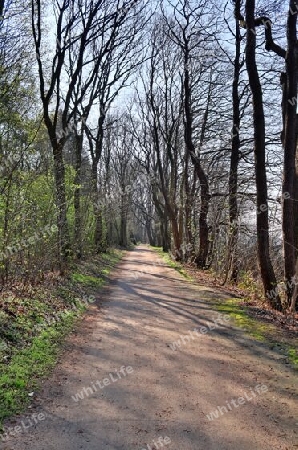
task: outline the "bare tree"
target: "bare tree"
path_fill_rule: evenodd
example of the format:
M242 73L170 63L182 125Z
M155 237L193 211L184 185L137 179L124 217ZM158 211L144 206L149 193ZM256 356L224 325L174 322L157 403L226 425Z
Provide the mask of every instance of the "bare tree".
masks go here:
M97 76L101 61L110 44L109 39L95 57L90 57L90 47L94 46L100 30L115 29L115 24L125 13L127 4L121 6L117 3L116 10L108 7L104 0L98 0L91 3L86 0L82 2L63 0L55 0L52 4L54 15L56 19L56 26L55 33L56 43L53 57L48 68L48 57L44 58L45 35L42 28L43 13L40 0L32 0L31 5L33 35L36 53L40 88L40 95L42 102L44 119L49 135L53 151L56 189L56 199L58 214L57 221L59 233L59 250L62 260L66 260L71 253L67 215L67 210L65 190L65 167L63 157L63 149L70 134L69 130L78 106ZM83 77L81 93L75 97L75 101L73 104L73 94L76 87ZM72 69L68 72L66 57L70 49L72 53ZM58 133L60 125L59 120L61 116L62 132ZM49 73L51 77L47 83ZM65 83L65 76L69 78Z
M257 230L258 256L263 284L266 297L268 297L271 290L277 287L276 279L270 258L269 247L268 197L267 190L266 162L265 155L265 121L263 105L263 95L256 61L255 4L255 0L246 0L246 19L247 35L246 58L246 64L253 101L254 131L255 177L256 175L257 199ZM270 299L275 309L281 310L281 302L278 295Z
M286 72L281 74L283 129L281 135L284 151L282 194L282 219L283 239L284 261L284 279L286 287L287 299L287 305L295 304L293 278L296 272L298 252L298 210L297 205L298 195L297 156L297 93L298 71L297 48L297 6L295 0L290 0L287 21L287 50L275 43L272 34L272 23L269 17L265 16L255 18L255 27L264 26L265 30L265 47L267 51L271 51L285 60ZM240 12L240 2L237 2L239 10L236 14L242 25L246 28L248 26Z
M181 87L176 72L176 66L180 61L180 57L174 54L175 50L168 39L161 33L154 31L152 35L152 50L149 68L149 79L143 79L146 100L145 101L146 113L145 120L147 124L152 146L151 148L154 152L154 163L151 167L157 176L152 177L152 188L153 198L161 220L165 238L164 243L166 247L167 221L170 221L173 240L173 252L176 259L181 259L180 249L182 242L183 227L179 216L178 199L179 194L178 177L178 171L181 159L181 134L182 112ZM164 202L160 203L158 187Z
M231 155L230 160L229 183L229 221L230 233L228 247L228 253L226 273L226 279L229 279L235 282L237 281L238 270L236 258L236 254L238 233L238 219L239 215L238 198L238 169L240 158L240 149L241 145L240 140L240 95L239 90L240 74L243 63L241 59L241 40L242 40L238 18L240 11L235 11L235 29L234 33L235 45L235 55L233 63L233 70L234 68L232 87L233 119L232 132ZM235 7L240 9L240 2L235 2Z
M122 90L127 86L137 67L141 65L144 60L144 44L142 39L141 32L149 19L143 2L139 1L131 1L123 8L116 9L115 19L109 33L103 32L94 46L93 51L94 58L100 58L100 70L98 70L95 80L94 99L96 99L97 115L97 122L95 127L87 121L85 129L89 144L90 154L92 162L92 172L93 194L95 223L94 244L97 252L105 250L106 242L103 232L103 215L100 198L98 172L99 163L102 155L105 129L106 118L111 108Z
M208 49L208 43L213 40L207 29L206 17L211 18L210 12L208 4L204 1L194 4L186 0L180 0L177 4L173 5L173 17L169 19L165 13L163 13L164 20L167 23L169 35L175 44L180 50L183 58L183 73L182 77L183 83L184 123L184 133L186 150L194 166L196 174L200 184L200 196L199 231L199 249L196 259L197 266L201 268L206 267L209 247L209 238L208 217L209 203L211 198L208 177L202 163L201 156L201 148L205 139L206 129L209 116L209 110L212 93L211 83L207 91L206 106L203 112L201 124L201 128L197 145L195 145L194 128L194 106L193 99L195 86L194 85L194 80L197 76L196 71L196 62L204 55L204 51ZM208 74L208 58L206 58L206 63L204 69ZM205 43L203 51L202 42Z

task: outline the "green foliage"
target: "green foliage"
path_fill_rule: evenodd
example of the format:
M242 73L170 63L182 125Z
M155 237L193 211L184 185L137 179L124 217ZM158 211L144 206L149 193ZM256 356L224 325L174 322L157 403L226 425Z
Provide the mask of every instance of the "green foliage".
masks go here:
M244 271L239 274L239 282L238 284L239 288L244 290L254 297L262 298L263 296L263 290L260 284L254 278L251 273L247 271Z
M289 359L298 369L298 349L290 346L288 348L288 353Z
M89 286L96 287L100 287L104 284L104 280L102 278L98 277L91 276L78 273L73 273L72 276L72 280L79 283Z

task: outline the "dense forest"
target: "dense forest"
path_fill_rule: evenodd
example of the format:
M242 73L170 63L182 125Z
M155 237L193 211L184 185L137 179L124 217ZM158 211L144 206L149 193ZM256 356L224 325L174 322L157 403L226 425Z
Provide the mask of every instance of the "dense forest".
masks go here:
M264 297L275 310L297 309L298 205L297 106L297 6L295 1L269 0L171 0L146 2L142 0L7 0L0 3L0 156L1 162L0 203L1 286L15 278L39 279L45 272L59 268L63 272L70 262L104 252L111 246L127 247L139 241L161 247L178 261L193 263L198 269L214 271L223 283L238 283L244 277L263 286Z

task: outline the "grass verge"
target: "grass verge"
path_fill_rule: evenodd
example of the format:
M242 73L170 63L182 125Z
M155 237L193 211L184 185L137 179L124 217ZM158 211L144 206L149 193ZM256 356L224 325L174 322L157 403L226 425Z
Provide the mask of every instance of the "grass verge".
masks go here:
M294 368L298 370L298 354L297 343L294 338L286 337L282 337L280 332L275 324L266 323L253 317L251 317L249 307L245 305L245 300L237 298L229 298L225 300L215 301L212 302L215 309L232 317L233 320L236 326L243 329L251 336L257 340L267 343L270 348L275 349L287 357L288 361Z
M112 250L107 253L94 258L90 261L80 263L74 266L64 278L55 273L47 274L43 285L29 286L18 283L2 292L0 298L0 430L5 419L24 410L42 378L54 367L61 352L64 339L71 331L90 303L96 300L100 289L107 282L109 274L119 261L123 253L118 250Z

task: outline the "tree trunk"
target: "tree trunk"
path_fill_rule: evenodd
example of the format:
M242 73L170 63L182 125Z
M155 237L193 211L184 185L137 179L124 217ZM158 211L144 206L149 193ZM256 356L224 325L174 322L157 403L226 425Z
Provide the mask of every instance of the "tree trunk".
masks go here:
M290 11L288 16L287 33L287 37L288 47L286 57L286 72L285 83L286 95L284 99L285 103L284 108L285 112L284 123L284 169L282 190L283 196L283 216L282 220L283 234L284 268L285 281L287 292L287 305L290 305L293 292L293 284L291 281L295 274L297 251L295 247L296 240L295 237L295 215L296 209L294 206L295 191L296 163L296 133L297 89L297 40L296 31L297 15L290 12L296 10L296 1L290 0Z
M233 115L232 139L229 178L229 236L228 253L226 273L226 280L228 279L236 283L238 270L236 259L235 261L237 248L238 228L238 204L237 200L238 182L238 167L240 155L240 138L239 134L240 124L240 100L238 88L239 84L241 64L240 60L241 52L241 41L240 26L238 21L236 18L235 41L234 77L232 88Z
M94 235L94 242L95 252L98 253L106 251L106 236L104 236L103 227L103 202L99 195L98 176L98 164L102 154L104 131L103 127L105 119L105 116L100 116L98 119L96 139L95 146L95 150L92 135L88 129L86 129L86 133L89 143L90 147L90 151L92 158L92 180L93 208L95 224ZM103 111L102 107L99 111Z
M5 0L0 0L0 28L1 28L3 21L3 15L5 3Z
M191 158L192 162L194 165L195 171L200 183L200 201L201 199L199 222L199 237L200 241L199 248L199 252L195 260L196 263L199 268L205 268L207 260L209 246L208 225L207 221L210 197L209 192L209 185L207 177L202 167L200 159L200 155L196 155L193 139L193 121L191 107L191 89L188 66L189 62L189 52L187 48L185 49L184 64L184 98L185 120L185 134L184 132L186 149ZM201 143L204 136L206 123L208 115L208 105L207 107L204 116L201 135Z
M93 208L95 224L94 233L94 240L95 252L98 253L102 252L104 250L103 245L103 237L102 214L102 204L101 200L99 196L98 183L98 171L97 169L98 161L94 160L92 164L92 175L93 197Z
M161 222L161 226L162 244L163 252L169 252L171 246L170 244L170 240L169 223L167 215L165 211L163 218L163 219Z
M297 130L296 135L296 148L295 167L295 171L294 192L294 200L293 204L294 212L294 236L295 242L294 240L296 265L297 265L298 251L298 118L297 116L296 123Z
M77 258L80 259L82 256L82 231L81 208L81 176L82 156L83 134L75 134L75 171L76 171L74 183L75 183L74 202L75 219L74 236L74 246Z
M127 207L126 196L123 188L121 198L121 205L120 224L120 243L119 241L120 246L124 247L125 249L127 246Z
M209 202L210 198L209 193L209 187L207 178L201 167L196 166L196 169L199 178L201 187L201 191L200 200L201 200L199 222L199 231L200 243L199 252L195 260L198 268L205 268L207 263L207 259L209 248L209 233L207 221L209 206Z
M180 261L182 259L181 246L182 242L181 241L181 237L179 228L179 224L177 218L172 215L170 217L171 228L172 230L174 249L173 253L176 261Z
M297 282L298 272L298 218L298 116L296 119L296 125L297 129L296 134L296 155L295 174L294 197L294 223L295 255L296 262L295 273L295 277L296 283L290 283L293 285L293 289L290 309L293 311L298 308L298 286Z
M194 241L192 231L192 218L191 214L193 201L192 190L189 184L189 178L188 174L189 170L189 155L188 152L185 156L184 179L184 184L183 182L185 194L185 234L187 243L186 244L186 249L185 256L187 260L192 257L194 253Z
M153 238L152 231L151 219L150 218L146 218L145 224L146 232L149 242L150 246L155 246L155 242Z
M256 42L255 21L254 17L255 9L255 0L246 0L246 7L247 38L246 55L246 63L250 86L252 94L253 106L254 136L255 171L257 195L257 231L258 257L263 285L265 293L271 304L276 309L281 310L281 302L278 294L270 297L270 291L277 286L276 279L270 258L269 249L269 231L266 170L265 149L265 120L264 115L262 90L256 62Z
M58 143L53 149L54 161L54 172L56 191L56 202L58 213L57 220L60 261L63 265L66 262L70 255L70 248L69 231L67 217L66 189L65 186L65 168L63 158L63 146Z

